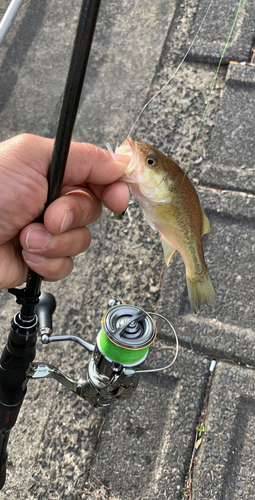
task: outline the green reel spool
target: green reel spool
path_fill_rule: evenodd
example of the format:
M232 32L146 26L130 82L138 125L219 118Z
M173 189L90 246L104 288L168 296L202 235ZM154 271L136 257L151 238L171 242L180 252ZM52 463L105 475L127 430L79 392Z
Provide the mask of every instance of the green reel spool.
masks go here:
M117 305L109 309L102 318L102 328L98 336L97 342L100 352L109 360L121 364L126 367L131 367L141 364L147 356L150 346L155 339L156 335L156 327L151 317L144 311L136 306L124 305Z

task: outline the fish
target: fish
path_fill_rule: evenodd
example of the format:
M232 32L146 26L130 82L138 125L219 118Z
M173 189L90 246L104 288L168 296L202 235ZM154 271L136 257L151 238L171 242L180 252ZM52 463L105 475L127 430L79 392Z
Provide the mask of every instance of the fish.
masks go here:
M216 294L205 262L202 243L202 236L210 232L210 222L202 209L196 189L184 171L171 159L149 144L136 141L129 137L116 149L116 153L130 155L130 161L121 180L128 183L130 191L138 201L143 210L146 219L149 225L160 233L165 260L168 266L175 251L179 252L184 262L186 269L186 280L189 300L194 314L198 313L201 305L205 304L212 308L216 307Z

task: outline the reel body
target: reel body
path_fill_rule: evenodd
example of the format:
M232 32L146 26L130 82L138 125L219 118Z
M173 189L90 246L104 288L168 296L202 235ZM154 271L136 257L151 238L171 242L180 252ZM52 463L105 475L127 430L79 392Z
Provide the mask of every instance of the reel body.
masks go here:
M101 329L97 337L95 346L77 336L69 335L52 336L51 317L54 310L53 303L54 296L43 292L36 310L38 316L42 343L46 344L58 341L75 341L92 354L86 371L83 376L76 381L67 376L54 366L44 363L32 362L27 374L27 378L34 379L48 377L55 379L82 398L86 400L94 407L110 405L113 401L130 398L138 384L140 373L144 373L163 370L170 367L176 360L178 349L178 340L174 329L169 321L161 315L155 313L148 313L136 306L122 304L113 299L108 303L110 307L103 316ZM168 365L160 368L141 370L141 366L148 354L150 346L156 338L156 325L149 314L153 314L160 317L170 325L176 337L176 351L173 361Z
M51 318L45 311L48 302L52 307L52 295L43 293L37 308L39 320L42 344L47 344L51 342L72 340L80 344L87 350L92 353L87 370L83 376L77 381L71 379L52 365L35 362L31 364L28 377L34 379L48 377L54 378L82 398L87 400L93 407L107 406L116 400L130 398L138 384L139 376L135 369L141 365L147 357L150 344L156 339L156 327L150 315L136 306L122 305L113 300L109 302L110 307L104 315L102 321L102 327L97 337L95 346L78 337L70 335L51 336L52 329L47 326L51 322Z

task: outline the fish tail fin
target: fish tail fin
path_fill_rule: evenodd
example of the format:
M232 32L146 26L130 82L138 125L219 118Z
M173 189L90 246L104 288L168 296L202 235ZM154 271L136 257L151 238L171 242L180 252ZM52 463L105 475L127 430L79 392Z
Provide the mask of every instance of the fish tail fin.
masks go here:
M210 275L207 267L202 276L199 277L199 279L193 279L189 278L188 274L186 273L187 286L188 290L188 294L191 306L195 314L197 314L200 308L201 304L205 304L212 308L216 307L216 296L215 291L212 284Z

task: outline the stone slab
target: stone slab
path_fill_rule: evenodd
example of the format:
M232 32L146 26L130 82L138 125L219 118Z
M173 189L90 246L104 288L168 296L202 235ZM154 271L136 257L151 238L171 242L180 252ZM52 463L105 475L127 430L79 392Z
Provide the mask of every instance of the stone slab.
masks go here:
M120 139L121 134L125 135L150 86L175 9L175 1L143 2L136 1L112 2L102 1L80 110L74 134L75 140L85 140L102 145L112 137ZM55 382L42 381L39 385L31 383L16 426L10 437L8 478L0 498L13 498L14 491L17 499L40 498L77 498L76 490L81 487L89 470L89 466L102 416L101 412L90 408L66 391L61 391ZM1 140L22 132L28 132L53 137L64 87L80 4L74 1L64 4L56 0L38 2L31 0L23 3L1 47L0 58L0 86ZM113 289L121 264L116 267L114 260L118 252L118 240L113 244L113 220L108 224L108 213L94 228L95 240L91 247L92 253L76 258L77 268L71 278L55 285L42 286L56 295L59 305L55 317L55 332L84 334L84 323L86 326L85 337L94 341L100 326L101 315L107 306L109 295L109 281ZM84 370L88 359L78 350L63 345L45 353L38 345L37 359L51 362L65 371L76 376ZM13 299L5 290L1 294L1 344L3 349L12 317L18 308ZM101 252L101 239L105 228L111 232L103 239L105 252ZM0 16L4 13L10 0L3 0L0 7ZM115 272L111 273L111 267L115 267Z
M208 372L208 360L181 351L179 357L172 370L156 374L149 374L141 375L137 392L132 399L117 406L112 406L107 413L107 418L103 427L93 461L89 482L85 486L84 490L95 492L99 490L100 486L95 477L111 490L112 497L121 500L128 499L132 500L181 499L184 480L193 445L195 428L198 422L198 410L203 400ZM153 362L151 366L159 365L168 361L171 351L162 349L160 358ZM81 498L87 498L85 494Z
M254 103L255 97L255 66L230 65L227 72L226 83L221 99L221 103L213 131L211 140L200 180L202 184L214 186L226 189L255 193L255 163L254 159L255 137L254 131L255 115Z
M236 0L230 3L226 1L214 0L195 42L188 56L188 60L192 61L217 64L221 57L225 44L227 41L237 10L240 0ZM227 65L231 60L241 62L245 61L250 63L251 57L251 52L254 42L254 36L255 32L254 28L255 10L254 2L247 0L243 0L238 16L237 21L228 46L225 52L222 63ZM201 0L199 7L189 40L191 43L195 36L205 15L210 2L206 0Z
M248 500L253 499L255 484L255 471L254 467L255 455L255 400L254 396L255 384L255 375L253 370L221 362L217 366L212 386L205 423L205 432L203 436L202 444L198 450L195 470L193 480L193 497L197 500L208 498L218 500L235 500L239 499Z
M171 319L179 335L180 341L188 347L216 356L234 359L238 362L255 365L255 336L254 295L253 290L255 262L254 243L255 198L244 197L218 191L199 189L198 191L202 205L209 218L211 226L211 232L203 238L205 259L209 269L216 292L217 304L215 309L211 310L204 305L197 316L191 312L187 293L184 264L178 254L174 256L169 268L165 270L162 283L160 296L156 307Z
M149 89L176 6L175 0L161 0L157 2L146 0L141 3L137 0L123 2L102 0L78 115L74 132L74 139L105 145L105 141L119 141L127 136L130 127ZM29 132L44 136L54 137L59 110L65 83L78 16L80 3L73 0L64 5L57 0L45 1L31 0L23 4L1 47L0 62L1 71L0 84L1 140L21 132ZM9 2L5 0L6 8Z

